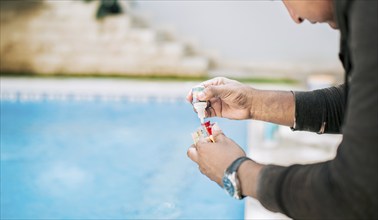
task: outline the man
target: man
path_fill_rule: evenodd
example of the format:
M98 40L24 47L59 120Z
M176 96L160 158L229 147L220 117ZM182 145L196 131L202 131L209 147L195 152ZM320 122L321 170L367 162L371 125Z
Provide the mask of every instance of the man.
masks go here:
M294 1L286 0L284 3L294 21L300 23L307 19L311 23L326 22L333 28L341 29L341 46L339 55L345 70L345 83L341 86L306 92L267 91L254 89L235 81L224 78L217 78L204 82L205 90L198 98L208 101L207 117L218 116L233 119L256 119L288 126L295 130L313 131L319 133L343 133L343 139L333 160L320 163L304 165L295 165L287 167L260 164L246 157L244 151L234 142L223 134L218 126L213 127L215 143L203 141L190 147L187 152L189 157L198 164L200 171L225 189L234 197L239 199L248 196L256 197L268 210L283 213L290 217L297 219L377 219L378 215L378 149L378 118L377 27L377 1L362 1L358 0L342 1L330 0L308 1ZM192 96L188 94L187 100L192 101Z

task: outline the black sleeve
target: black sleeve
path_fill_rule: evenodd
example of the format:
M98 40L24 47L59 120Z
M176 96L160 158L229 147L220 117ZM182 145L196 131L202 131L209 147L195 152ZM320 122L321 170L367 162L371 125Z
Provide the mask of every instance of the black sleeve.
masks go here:
M356 1L351 5L349 17L350 39L349 45L351 52L352 69L349 94L343 129L343 139L338 149L335 159L321 163L305 165L295 165L288 167L270 165L263 168L260 174L257 192L257 197L264 206L273 211L281 212L296 219L378 219L378 171L378 97L377 36L377 1Z
M343 122L345 105L345 84L339 86L322 89L306 92L294 92L295 100L295 124L292 130L310 131L320 133L341 133L341 127Z

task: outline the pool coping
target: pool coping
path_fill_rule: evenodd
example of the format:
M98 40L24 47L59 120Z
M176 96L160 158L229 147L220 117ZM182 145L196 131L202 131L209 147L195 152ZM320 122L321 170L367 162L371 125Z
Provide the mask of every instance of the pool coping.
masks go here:
M115 101L126 100L134 102L145 102L148 100L155 100L159 102L166 102L185 101L185 97L192 87L199 83L197 82L157 82L134 80L112 79L95 79L67 78L63 79L23 78L1 77L0 80L1 89L0 100L16 101L20 101L24 102L29 101L54 100L64 101L69 100L92 101L92 100L111 101Z

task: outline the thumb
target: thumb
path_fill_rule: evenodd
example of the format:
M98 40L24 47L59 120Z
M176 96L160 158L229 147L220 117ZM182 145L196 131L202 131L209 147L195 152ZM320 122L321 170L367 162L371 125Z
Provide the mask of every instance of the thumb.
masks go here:
M190 159L196 163L198 163L198 154L197 150L194 146L193 144L187 151L187 155Z
M212 127L212 135L214 139L215 143L216 142L222 141L225 136L223 132L220 128L218 123L214 123L214 125Z
M210 86L204 89L203 92L199 93L198 96L199 99L204 101L205 100L209 100L212 98L217 97L221 98L225 96L226 93L227 95L228 90L222 85L218 85L220 86Z

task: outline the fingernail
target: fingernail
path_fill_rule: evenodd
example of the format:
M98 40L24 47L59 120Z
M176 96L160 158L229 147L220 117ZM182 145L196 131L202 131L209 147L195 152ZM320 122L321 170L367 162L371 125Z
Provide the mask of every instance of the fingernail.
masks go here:
M212 127L212 131L214 132L215 131L221 131L221 130L217 122L215 122Z
M190 95L191 97L191 91L187 93L186 98L189 102Z
M185 100L190 103L190 98L189 100L190 96L188 96L190 95L186 96Z
M210 135L209 137L210 141L214 143L215 141L214 137L212 136L214 135Z

